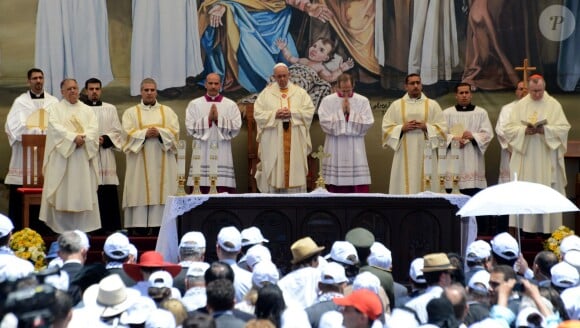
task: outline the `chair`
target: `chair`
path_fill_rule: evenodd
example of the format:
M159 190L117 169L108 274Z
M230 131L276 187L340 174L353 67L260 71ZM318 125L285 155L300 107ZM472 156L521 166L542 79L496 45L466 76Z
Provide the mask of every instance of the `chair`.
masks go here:
M41 204L42 191L44 179L43 172L43 164L46 135L22 135L23 161L23 182L22 187L17 189L22 195L22 204L23 208L22 213L23 223L23 227L29 227L30 223L30 206Z

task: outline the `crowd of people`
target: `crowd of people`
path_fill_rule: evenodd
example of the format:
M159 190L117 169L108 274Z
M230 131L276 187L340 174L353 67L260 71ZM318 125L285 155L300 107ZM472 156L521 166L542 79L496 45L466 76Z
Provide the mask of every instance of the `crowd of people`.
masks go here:
M206 236L198 231L187 232L181 238L178 250L179 263L168 263L158 251L139 251L121 231L109 235L104 243L101 263L86 263L91 238L79 230L62 232L47 256L48 269L36 273L30 263L15 256L8 246L14 225L8 217L0 215L0 311L1 327L322 327L580 327L580 238L574 234L564 238L560 245L561 259L548 250L536 254L532 265L526 262L515 239L507 233L498 234L489 242L479 239L467 246L464 260L456 254L439 252L427 254L410 262L408 280L396 281L391 273L393 256L387 246L375 240L374 235L364 228L354 228L328 250L309 237L298 239L291 246L292 270L283 273L268 249L268 240L256 226L240 230L232 226L223 227L218 233L215 246L206 244ZM217 260L208 264L205 257L206 247L216 247ZM14 306L27 302L28 306Z

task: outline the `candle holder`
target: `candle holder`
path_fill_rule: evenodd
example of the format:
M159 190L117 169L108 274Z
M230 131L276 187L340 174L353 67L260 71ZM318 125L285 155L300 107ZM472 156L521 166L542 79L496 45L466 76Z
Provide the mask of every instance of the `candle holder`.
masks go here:
M445 184L445 175L440 175L439 177L440 189L440 193L446 193Z
M179 175L178 178L178 186L176 195L179 196L185 196L186 194L185 189L185 185L186 177L183 175Z
M459 176L455 175L453 177L453 181L452 194L461 194L459 186Z
M427 174L424 178L425 186L425 191L431 191L431 177L428 175Z
M210 187L209 194L216 194L218 193L217 188L217 179L218 179L217 175L212 175L209 177L210 181Z
M192 194L197 195L203 194L202 193L200 187L200 178L202 178L198 175L193 177L193 189Z

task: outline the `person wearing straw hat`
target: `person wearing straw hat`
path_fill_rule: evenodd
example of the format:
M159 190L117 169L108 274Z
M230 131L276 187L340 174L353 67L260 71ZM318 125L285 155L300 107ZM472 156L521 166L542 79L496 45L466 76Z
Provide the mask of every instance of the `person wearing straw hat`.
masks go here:
M293 302L300 307L305 308L313 304L317 296L318 288L318 284L320 280L320 272L318 269L318 257L325 246L318 246L312 238L305 237L298 240L291 245L292 260L291 260L294 270L278 281L278 285L284 293L287 302Z
M444 288L450 285L452 281L450 271L456 268L451 264L449 259L445 253L431 253L433 254L428 254L423 257L424 261L423 274L428 286L424 294L419 296L405 304L406 307L414 311L421 324L427 323L428 316L427 314L426 307L430 300L441 296Z
M155 251L147 251L142 254L139 263L124 263L123 266L124 271L137 283L132 287L140 292L142 296L149 296L148 289L152 284L148 280L151 274L157 271L164 270L170 273L172 277L177 276L181 270L181 266L180 265L164 261L162 254Z

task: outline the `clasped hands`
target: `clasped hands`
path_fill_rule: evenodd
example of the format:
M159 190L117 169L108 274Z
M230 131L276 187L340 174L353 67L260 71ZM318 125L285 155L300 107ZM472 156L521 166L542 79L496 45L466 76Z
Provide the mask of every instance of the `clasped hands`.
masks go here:
M425 131L426 131L427 127L426 123L421 121L416 120L412 120L403 124L402 131L405 132L406 132L418 129Z
M278 109L275 117L278 119L287 120L291 118L291 112L287 107L283 107L283 108Z
M217 123L218 121L218 115L217 106L214 104L212 104L212 105L209 112L208 116L209 122L213 122Z
M85 138L87 138L83 135L77 135L74 140L75 143L77 148L82 147L85 143Z
M543 125L539 125L541 126L535 127L530 126L526 127L525 134L528 135L540 134L544 134L544 129Z
M148 138L156 138L160 136L160 134L157 128L153 127L151 127L147 129L145 137Z
M461 136L453 137L453 140L455 140L459 141L459 144L460 148L464 148L466 144L470 143L474 138L471 132L469 131L464 131L463 135Z

